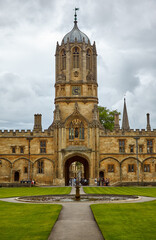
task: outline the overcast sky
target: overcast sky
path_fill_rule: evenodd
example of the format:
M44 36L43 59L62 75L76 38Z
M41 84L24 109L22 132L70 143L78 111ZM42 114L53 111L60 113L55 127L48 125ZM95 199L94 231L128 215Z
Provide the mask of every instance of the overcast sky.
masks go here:
M76 0L0 0L0 129L33 129L34 113L41 113L42 117L43 129L47 129L52 122L54 106L55 60L54 55L57 41L60 43L65 34L73 28L73 23L74 7L79 7L78 18L78 25L81 31L88 35L91 43L95 40L98 54L98 89L99 105L104 106L110 109L116 109L122 113L124 96L126 96L127 107L130 125L131 128L138 129L146 128L146 113L150 112L151 122L151 127L156 129L156 19L156 0Z

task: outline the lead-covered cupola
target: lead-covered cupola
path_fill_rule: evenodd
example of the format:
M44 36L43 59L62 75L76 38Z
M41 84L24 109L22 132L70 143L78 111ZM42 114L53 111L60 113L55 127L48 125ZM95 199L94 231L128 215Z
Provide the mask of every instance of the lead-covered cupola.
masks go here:
M62 41L62 43L66 44L68 40L69 42L70 43L74 43L76 41L79 43L85 42L86 44L90 43L90 41L87 35L80 31L77 24L77 16L75 13L75 18L74 25L73 29L68 33L65 35Z

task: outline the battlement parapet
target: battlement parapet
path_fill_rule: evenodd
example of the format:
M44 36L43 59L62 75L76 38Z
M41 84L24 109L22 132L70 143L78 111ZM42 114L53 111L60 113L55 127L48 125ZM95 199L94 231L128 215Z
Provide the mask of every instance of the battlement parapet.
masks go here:
M111 131L109 130L105 130L107 131L100 130L100 137L105 136L111 136L115 137L116 136L121 136L119 137L124 136L122 137L126 136L133 137L138 136L142 137L140 136L152 137L156 137L156 129L151 130L149 131L150 130L140 129L132 129L125 131L121 130L123 129L118 129L116 130Z
M29 130L25 130L21 129L23 130L0 130L0 137L27 137L31 136L36 137L42 137L51 136L52 138L53 134L53 131L50 131L46 129L47 130L41 131L34 131L27 129Z

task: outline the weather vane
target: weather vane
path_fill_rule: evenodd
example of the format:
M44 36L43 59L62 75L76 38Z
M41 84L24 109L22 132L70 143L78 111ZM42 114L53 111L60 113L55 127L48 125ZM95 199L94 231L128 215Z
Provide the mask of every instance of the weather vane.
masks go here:
M75 7L75 9L73 9L75 12L74 18L75 16L74 21L75 22L77 22L77 15L76 11L78 11L80 9Z

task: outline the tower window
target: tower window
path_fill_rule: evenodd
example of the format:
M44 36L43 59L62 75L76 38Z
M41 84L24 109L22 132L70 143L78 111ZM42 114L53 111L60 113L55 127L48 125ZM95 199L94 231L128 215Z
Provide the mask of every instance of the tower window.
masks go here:
M89 49L88 48L86 55L86 69L90 70L91 68L91 53Z
M79 133L79 129L77 128L75 128L75 138L78 138Z
M62 50L62 55L61 53L62 61L62 70L65 70L66 68L66 54L65 50Z
M73 53L73 68L79 68L79 49L76 47L75 46Z

